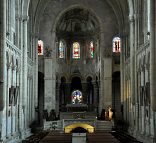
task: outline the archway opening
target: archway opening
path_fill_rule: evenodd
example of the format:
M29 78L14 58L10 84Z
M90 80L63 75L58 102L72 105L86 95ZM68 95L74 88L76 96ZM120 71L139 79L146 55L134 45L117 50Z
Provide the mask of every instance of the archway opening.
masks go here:
M89 133L93 133L94 131L94 127L88 124L84 123L73 123L75 124L71 124L65 127L64 131L66 132L64 133L72 133L73 131L73 130L77 132L78 131L79 133L80 129L82 132L82 130L86 132L84 133L88 132Z
M112 105L114 117L116 119L120 119L121 113L120 115L121 111L121 103L120 98L121 100L120 85L120 73L121 72L117 71L113 73L112 78L112 102L113 104Z
M78 90L82 91L82 86L80 77L76 77L78 76L72 78L71 87L71 91Z
M39 118L38 123L41 127L43 124L43 113L44 99L44 74L42 72L38 72L38 110L42 112L38 112L38 120Z
M89 132L85 129L81 127L78 127L74 129L70 132L75 133L87 133Z

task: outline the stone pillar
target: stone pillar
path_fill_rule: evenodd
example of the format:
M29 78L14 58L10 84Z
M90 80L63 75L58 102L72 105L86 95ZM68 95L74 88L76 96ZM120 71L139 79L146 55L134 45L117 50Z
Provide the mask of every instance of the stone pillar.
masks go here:
M83 102L86 104L88 104L88 94L87 89L88 87L86 82L82 83L82 88Z
M37 49L38 45L38 38L36 33L33 37L33 44L32 48L35 49L33 53L34 56L33 57L34 64L33 69L34 69L33 74L34 72L33 79L33 92L34 96L32 98L33 100L32 105L33 111L32 109L33 114L32 115L32 119L35 119L35 117L37 121L38 120L37 117L38 119L38 114L39 113L35 112L34 108L38 108L38 47Z
M131 69L130 67L131 72L130 70L131 76L131 94L132 104L135 104L135 75L134 77L135 73L135 56L134 41L134 18L131 14L129 17L130 29L130 60L131 66L130 64Z
M121 83L120 84L121 88L120 86L121 90L121 104L123 107L124 97L124 85L125 87L124 80L125 71L124 68L124 50L125 49L121 48L120 61L120 66L121 72L120 70ZM122 44L122 47L124 47L123 41L121 44Z
M101 64L100 69L100 78L99 76L100 80L99 78L100 82L100 85L99 88L100 86L99 91L99 113L101 113L101 112L104 107L104 80L103 82L104 78L104 72L103 74L104 66L104 62L103 58L104 54L103 56L104 42L104 32L101 32L100 35L100 42L101 40L100 45L100 54L99 52L100 56L100 66Z
M27 45L28 47L27 42L27 28L28 16L23 16L22 20L23 24L22 23L23 30L23 34L22 36L23 40L22 44L23 42L22 52L22 56L23 60L22 67L23 72L22 73L22 85L23 83L22 89L23 87L22 98L21 96L22 100L23 114L24 125L24 129L26 129L28 126L28 118L27 114L28 116L27 112L28 114L27 107L27 64L28 66L27 61Z
M93 82L93 91L94 93L93 94L94 98L93 96L94 100L94 104L93 102L94 108L96 111L97 113L98 111L97 112L98 102L98 95L99 97L98 92L98 87L96 82Z
M44 67L45 79L43 80L45 80L44 84L45 82L45 86L44 90L45 88L44 93L45 91L44 96L45 96L44 105L45 105L44 109L48 111L49 114L52 109L54 109L55 111L56 103L56 97L55 99L56 94L55 96L56 92L55 94L56 88L55 90L56 86L55 88L56 83L55 78L55 66L52 58L45 58L44 61Z
M5 0L1 0L0 3L0 130L1 134L0 138L4 138L6 134L6 120L5 122L6 118L6 114L5 113L7 112L3 112L4 106L7 106L5 105L6 91L6 72L7 74L6 67L6 53L5 48L6 48L5 44L6 40L5 42L6 32L6 2Z
M20 64L20 70L19 75L20 79L19 80L20 86L19 93L20 91L19 96L19 130L21 133L21 138L22 136L22 132L24 128L24 115L23 108L24 110L23 103L23 62L24 64L23 59L24 61L23 56L23 50L22 52L23 46L23 40L24 42L23 37L23 22L22 17L18 17L19 21L19 47L21 48L21 52L20 61L19 60Z
M151 21L150 26L151 28L150 32L151 30L150 43L150 88L151 102L151 106L154 112L155 110L156 112L156 73L155 75L156 67L156 41L155 43L156 39L156 34L155 36L156 30L156 17L155 19L156 13L156 4L155 0L150 0L150 23Z
M6 56L5 51L5 42L6 26L6 19L5 21L6 15L6 2L5 0L1 0L0 3L0 92L1 90L0 99L0 111L2 111L4 106L5 89L5 66L4 68ZM0 117L1 119L1 114Z
M56 112L58 115L59 111L59 109L60 105L59 107L60 103L59 100L60 102L60 90L59 86L60 88L60 83L58 81L56 84Z
M71 103L71 83L69 82L66 83L65 94L65 98L64 96L65 100L65 103L63 104L70 103Z
M156 107L156 73L155 75L156 67L156 41L155 43L156 39L156 34L155 36L156 30L156 1L154 0L150 0L150 34L151 32L150 37L150 89L151 107L154 112L153 113L153 121L154 137L153 142L156 143L156 113L155 115Z
M137 28L136 26L135 29L135 33L136 35L134 35L134 19L133 15L129 15L130 32L130 78L131 76L130 83L130 87L131 95L127 95L130 96L131 96L131 100L132 101L128 100L129 102L128 111L130 111L129 113L129 117L130 119L129 120L131 125L133 126L133 122L134 124L133 120L139 120L134 116L135 112L135 107L134 107L136 100L137 97L134 96L136 96L135 92L135 88L136 84L135 75L136 71L135 70L136 66L135 66L136 64L135 63L136 59L135 54L135 48L137 45L137 43L136 43L134 48L134 37L138 34L136 32ZM131 111L130 107L131 109L131 105L132 103L132 108L133 108ZM129 96L128 99L130 98ZM135 42L137 42L136 40ZM135 127L137 127L136 125Z
M106 110L108 107L108 106L112 106L112 58L110 57L105 57L104 60L104 106Z

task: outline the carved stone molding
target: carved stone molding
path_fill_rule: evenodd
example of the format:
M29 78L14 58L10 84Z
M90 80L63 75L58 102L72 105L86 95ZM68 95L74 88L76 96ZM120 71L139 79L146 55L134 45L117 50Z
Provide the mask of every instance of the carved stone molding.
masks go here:
M23 22L27 22L29 20L29 16L22 16L22 20Z
M16 71L19 72L20 72L21 68L20 60L18 59L16 59Z
M6 61L7 67L7 69L11 68L12 64L11 57L11 52L7 51L6 53L6 57L7 63Z
M134 22L134 16L133 15L129 15L129 22Z
M12 63L12 70L16 70L16 62L15 55L12 55L12 59L11 57Z

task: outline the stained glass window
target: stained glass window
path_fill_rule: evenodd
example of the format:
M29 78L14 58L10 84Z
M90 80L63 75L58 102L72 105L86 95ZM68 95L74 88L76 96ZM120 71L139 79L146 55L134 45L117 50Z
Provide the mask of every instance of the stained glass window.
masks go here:
M65 57L65 46L63 42L61 41L60 40L59 47L59 57L60 59Z
M72 92L72 104L82 104L83 99L82 94L82 92L78 90L76 90Z
M90 58L94 58L94 46L93 41L91 41L89 47L89 56Z
M113 40L113 52L117 53L120 52L121 48L121 41L119 37L115 37Z
M38 40L38 55L43 55L43 41L42 40Z
M74 58L72 59L79 59L80 57L80 46L78 42L74 42L73 45L72 49L73 53L72 57Z

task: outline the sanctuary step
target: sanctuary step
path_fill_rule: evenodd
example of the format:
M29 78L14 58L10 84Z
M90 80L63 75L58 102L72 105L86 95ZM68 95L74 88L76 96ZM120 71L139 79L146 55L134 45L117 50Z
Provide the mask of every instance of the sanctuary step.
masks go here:
M79 118L86 119L96 119L97 116L95 112L87 112L83 111L85 112L60 112L60 120L65 119L75 119Z
M98 131L94 133L89 134L91 133L87 133L87 138L86 136L87 140L87 143L122 143L120 141L116 139L112 134L111 136L111 133L106 132L102 131Z
M119 131L114 131L111 133L112 135L123 143L144 143L139 141L138 141L133 137L131 136L127 133L120 130L121 131L117 130Z
M96 126L96 130L107 131L107 132L111 131L114 125L114 122L112 121L105 121L97 120Z
M55 132L57 131L53 132L55 131L51 132L40 141L39 143L72 143L72 134L67 134L60 132Z

